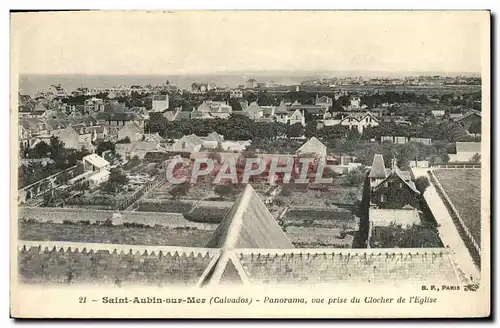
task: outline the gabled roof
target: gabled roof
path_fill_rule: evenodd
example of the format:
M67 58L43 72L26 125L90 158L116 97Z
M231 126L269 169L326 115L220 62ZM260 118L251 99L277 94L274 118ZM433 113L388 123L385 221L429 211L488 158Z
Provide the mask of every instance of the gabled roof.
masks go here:
M275 110L275 114L287 114L288 110L288 109L284 101L282 100L279 105Z
M310 285L319 284L332 284L357 287L371 285L385 285L389 283L397 286L408 285L419 285L427 283L444 284L442 283L461 284L464 278L460 276L452 253L449 249L443 248L381 249L314 249L274 250L234 250L240 262L246 277L251 284L264 284L272 286L278 284Z
M379 184L375 187L374 186L374 190L376 190L383 186L385 181L386 181L394 177L396 177L404 183L411 190L416 194L420 194L420 192L416 187L413 181L412 181L398 168L392 170L386 178Z
M263 111L263 109L259 106L257 102L253 102L243 111L254 114L258 112Z
M276 248L281 249L294 247L265 205L250 184L247 184L244 191L235 202L231 209L219 225L206 247L225 248Z
M387 175L384 162L383 155L379 154L375 154L372 165L369 175L369 178L386 179Z
M466 152L481 153L481 142L456 142L456 147L457 153Z
M315 137L313 136L300 147L297 151L298 153L302 153L304 154L309 153L320 154L326 151L326 146L319 140Z

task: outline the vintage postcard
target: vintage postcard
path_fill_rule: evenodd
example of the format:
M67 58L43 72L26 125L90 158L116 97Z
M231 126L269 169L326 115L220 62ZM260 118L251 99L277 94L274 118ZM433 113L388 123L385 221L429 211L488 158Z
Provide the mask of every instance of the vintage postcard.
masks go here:
M11 13L11 316L18 318L463 318L490 316L490 12L484 11L77 11Z

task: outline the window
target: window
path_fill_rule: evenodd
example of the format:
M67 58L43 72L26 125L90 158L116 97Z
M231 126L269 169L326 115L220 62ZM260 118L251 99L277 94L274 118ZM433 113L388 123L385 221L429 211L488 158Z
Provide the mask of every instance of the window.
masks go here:
M382 194L380 197L380 201L382 204L385 200L385 195Z

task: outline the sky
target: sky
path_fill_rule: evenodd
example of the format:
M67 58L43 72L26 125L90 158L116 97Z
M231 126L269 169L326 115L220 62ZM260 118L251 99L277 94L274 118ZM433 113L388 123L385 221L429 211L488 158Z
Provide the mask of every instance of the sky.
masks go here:
M11 35L12 63L20 74L204 74L217 72L290 71L468 72L481 73L481 41L489 29L487 12L352 12L330 11L302 12L298 11L250 12L213 11L205 12L111 12L14 13L11 17Z

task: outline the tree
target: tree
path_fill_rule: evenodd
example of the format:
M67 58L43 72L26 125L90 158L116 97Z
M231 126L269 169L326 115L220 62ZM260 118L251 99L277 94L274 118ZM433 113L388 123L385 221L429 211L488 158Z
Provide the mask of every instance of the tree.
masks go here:
M57 162L58 161L60 161L60 156L64 150L64 142L60 141L58 137L52 136L50 139L49 145L50 149L50 158Z
M421 177L416 178L415 183L416 188L420 191L421 195L423 195L426 189L430 184L428 178L424 176L419 176Z
M476 134L481 134L481 121L479 120L472 123L469 128L469 132L478 135Z
M102 141L97 145L97 149L96 150L98 155L101 156L103 152L108 151L106 150L111 150L111 153L115 154L115 144L110 141Z
M114 168L110 170L109 180L104 184L103 190L104 192L110 194L115 194L119 192L128 182L129 180L127 176L120 170L122 169Z
M470 163L475 164L480 164L481 162L481 155L479 153L475 153L469 161Z
M364 181L365 177L365 173L362 170L358 169L352 169L354 170L348 171L345 175L345 183L350 186L356 186L360 184Z
M180 198L182 196L186 196L189 189L189 185L187 183L183 183L181 184L175 185L169 192L169 193L172 197L173 200Z
M42 141L38 143L37 143L34 148L33 151L33 156L36 158L43 158L47 157L50 152L50 147L46 142Z
M305 129L305 135L307 138L311 138L311 137L316 135L317 127L318 122L314 120L307 122Z
M287 134L289 138L294 137L299 137L303 135L304 131L304 129L301 123L296 123L292 125L289 125L287 132Z

